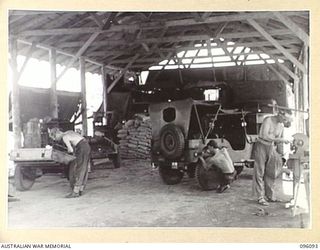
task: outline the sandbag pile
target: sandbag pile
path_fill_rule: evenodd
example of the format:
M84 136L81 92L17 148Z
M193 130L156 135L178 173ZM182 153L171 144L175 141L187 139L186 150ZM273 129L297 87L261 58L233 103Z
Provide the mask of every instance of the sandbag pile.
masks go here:
M151 138L151 123L149 117L143 116L136 116L133 120L128 120L118 132L119 144L119 149L120 155L122 159L146 159L150 158Z

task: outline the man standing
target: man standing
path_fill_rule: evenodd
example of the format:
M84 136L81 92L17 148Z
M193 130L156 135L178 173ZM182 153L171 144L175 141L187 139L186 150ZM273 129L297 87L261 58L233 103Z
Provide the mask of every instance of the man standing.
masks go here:
M70 183L72 190L72 192L65 197L68 198L75 198L81 196L84 190L87 181L88 175L89 164L90 156L90 152L91 150L89 145L85 138L73 131L69 131L63 132L56 128L50 129L50 136L53 140L58 141L62 140L67 147L69 153L75 153L76 158L74 162L71 163L70 168L70 173L69 177Z
M284 123L292 120L289 114L283 111L279 111L277 115L273 116L266 117L263 121L260 129L257 141L254 143L252 151L252 158L256 162L254 163L253 184L252 186L253 190L253 194L257 199L258 203L265 206L269 205L268 201L273 202L278 201L275 196L275 181L276 179L282 171L282 164L283 166L282 158L276 150L277 144L282 143L289 143L289 141L283 138Z
M217 192L223 193L226 189L230 188L230 184L234 179L236 175L236 172L234 168L233 163L226 149L226 148L219 149L218 145L215 140L210 140L207 144L203 151L203 155L199 157L200 161L201 161L204 168L207 169L215 167L219 169L221 171L222 175L222 179L220 180L220 184L217 190Z

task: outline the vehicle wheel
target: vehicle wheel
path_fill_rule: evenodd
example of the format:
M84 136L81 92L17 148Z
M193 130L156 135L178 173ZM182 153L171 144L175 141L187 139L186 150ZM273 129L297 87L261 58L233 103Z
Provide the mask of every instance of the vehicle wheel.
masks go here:
M119 153L111 155L108 157L111 159L114 166L114 168L120 168L121 164L121 158Z
M221 178L223 178L221 172L216 168L211 168L208 170L207 170L203 167L201 163L198 163L196 167L195 173L195 177L197 181L198 184L202 190L212 190L217 189L220 183Z
M167 124L161 129L160 134L160 148L161 152L167 159L174 160L178 158L182 155L185 145L185 140L184 135L181 129L175 125L173 124Z
M186 171L189 178L195 178L196 164L194 163L190 163L188 166L187 171Z
M159 172L160 176L165 184L170 185L174 185L180 183L183 177L183 175L184 173L179 170L175 169L171 169L170 167L162 165L163 166L159 166Z
M36 177L35 170L31 168L17 165L15 169L15 173L14 177L16 189L20 191L25 191L30 189L33 185L35 181Z

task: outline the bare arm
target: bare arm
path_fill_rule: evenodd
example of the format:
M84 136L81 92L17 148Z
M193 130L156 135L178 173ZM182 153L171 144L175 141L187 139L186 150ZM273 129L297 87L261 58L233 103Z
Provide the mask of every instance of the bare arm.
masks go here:
M201 162L203 167L207 170L209 168L208 165L202 156L200 156L199 159Z
M64 143L67 147L68 151L68 153L73 153L74 151L70 141L67 135L64 135L66 136L62 136L64 137L62 138Z
M261 138L267 141L272 142L280 143L282 142L287 143L287 140L283 139L283 129L282 129L280 137L275 137L274 132L273 132L275 128L273 129L272 130L272 126L274 126L271 120L271 117L269 117L265 119L262 124L259 135Z
M229 163L233 166L233 162L227 150L225 149L227 148L223 148L222 151Z

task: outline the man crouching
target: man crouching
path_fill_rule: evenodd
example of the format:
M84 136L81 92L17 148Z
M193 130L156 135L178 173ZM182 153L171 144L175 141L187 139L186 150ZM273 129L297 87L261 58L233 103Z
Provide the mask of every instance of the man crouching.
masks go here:
M234 168L233 163L225 147L220 149L217 144L215 140L210 140L207 144L203 150L203 154L199 158L204 168L208 170L208 169L216 167L217 168L221 171L222 175L222 177L220 181L220 185L218 187L217 192L221 193L230 188L230 184L234 179L237 173Z
M69 178L72 192L65 197L67 198L75 198L81 196L85 188L88 176L89 165L90 155L91 150L89 145L85 138L75 132L70 130L65 132L60 131L58 128L52 128L49 133L51 138L56 141L60 141L62 140L67 147L69 153L75 153L76 159L70 165Z

